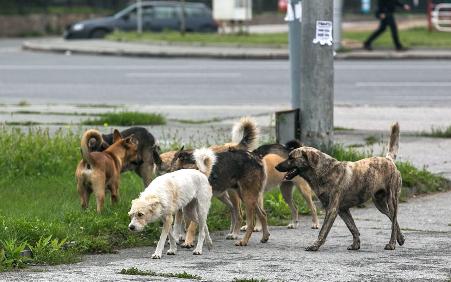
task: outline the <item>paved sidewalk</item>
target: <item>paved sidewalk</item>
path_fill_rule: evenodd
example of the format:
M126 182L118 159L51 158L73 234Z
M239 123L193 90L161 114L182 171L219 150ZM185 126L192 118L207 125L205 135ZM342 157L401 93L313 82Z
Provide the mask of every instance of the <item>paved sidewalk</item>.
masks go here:
M179 279L144 276L132 276L117 274L121 269L135 267L141 270L149 270L161 273L180 273L185 272L202 277L202 281L231 281L235 278L264 279L271 281L378 281L385 280L408 281L448 281L451 277L451 217L449 211L451 192L410 199L408 203L400 203L399 222L407 241L404 246L399 246L393 251L384 251L384 246L388 242L390 234L389 220L374 208L355 209L351 211L361 234L361 250L348 252L347 247L352 242L352 237L342 220L337 218L325 244L318 252L307 252L303 249L316 238L318 231L309 228L310 217L301 217L300 228L291 231L283 227L270 227L271 237L267 244L259 243L260 233L254 233L248 247L235 247L232 241L224 240L225 232L214 232L213 237L214 248L210 251L205 249L203 256L193 256L190 250L179 249L176 256L163 255L162 260L152 260L150 257L155 247L146 247L122 250L118 254L96 255L86 256L81 263L68 265L32 267L23 271L0 273L0 281L181 281Z
M220 45L210 46L190 44L185 44L177 45L158 42L152 43L142 43L120 42L104 40L72 40L68 41L58 38L43 38L39 39L30 39L23 42L22 47L25 50L62 53L70 54L72 53L85 54L125 56L144 57L171 57L204 58L241 59L288 59L288 48L253 47ZM363 50L357 50L346 52L336 54L336 59L437 59L451 59L451 50L447 49L415 49L402 52L397 52L393 50L376 50L371 52Z

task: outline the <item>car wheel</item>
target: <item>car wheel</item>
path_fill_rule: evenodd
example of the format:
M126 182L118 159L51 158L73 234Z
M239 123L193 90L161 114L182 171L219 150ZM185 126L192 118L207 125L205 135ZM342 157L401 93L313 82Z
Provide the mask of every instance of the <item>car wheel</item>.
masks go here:
M106 30L102 29L95 29L95 30L91 32L90 38L95 38L99 39L100 38L104 38L108 32Z

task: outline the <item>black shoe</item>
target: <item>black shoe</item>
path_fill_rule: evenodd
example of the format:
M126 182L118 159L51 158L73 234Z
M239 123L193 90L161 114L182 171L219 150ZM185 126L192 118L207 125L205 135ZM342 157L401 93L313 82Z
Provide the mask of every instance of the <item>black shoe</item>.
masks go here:
M367 43L364 43L363 48L364 49L368 51L373 51L373 49L371 45Z
M403 46L398 46L397 48L396 46L396 51L400 52L404 52L409 50L409 49Z

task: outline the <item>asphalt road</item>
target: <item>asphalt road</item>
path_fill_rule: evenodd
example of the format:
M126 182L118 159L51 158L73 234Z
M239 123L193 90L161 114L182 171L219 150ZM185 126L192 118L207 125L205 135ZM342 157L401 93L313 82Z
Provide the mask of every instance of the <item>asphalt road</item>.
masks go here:
M451 192L413 199L400 205L398 216L400 225L406 238L405 244L397 247L395 251L385 251L384 247L390 237L390 226L388 218L380 213L373 207L351 210L353 216L361 234L361 250L348 252L347 247L352 241L352 237L342 220L338 218L333 226L326 242L318 252L305 252L304 247L313 242L319 231L309 228L310 217L302 217L300 227L294 230L289 230L283 227L270 227L271 237L267 244L259 243L260 233L254 233L248 247L235 247L233 241L225 240L223 232L213 233L213 249L209 251L205 249L202 256L193 256L191 251L179 248L178 253L174 256L163 255L162 260L152 260L150 257L155 247L146 247L123 250L116 254L86 256L81 263L48 267L33 267L23 271L0 273L0 280L7 281L182 281L178 279L170 279L155 277L122 275L118 273L121 269L135 267L141 270L149 270L159 273L180 273L185 272L202 277L202 281L231 281L235 278L258 279L266 279L270 281L449 281L451 277L451 217L449 211Z
M82 55L68 55L24 52L19 49L20 40L0 40L0 103L12 104L24 99L33 104L113 104L136 105L213 105L286 106L289 102L289 68L288 61L252 61L197 59L164 59L86 56ZM335 101L337 105L404 106L428 106L449 107L451 103L451 64L447 61L336 61L335 66Z

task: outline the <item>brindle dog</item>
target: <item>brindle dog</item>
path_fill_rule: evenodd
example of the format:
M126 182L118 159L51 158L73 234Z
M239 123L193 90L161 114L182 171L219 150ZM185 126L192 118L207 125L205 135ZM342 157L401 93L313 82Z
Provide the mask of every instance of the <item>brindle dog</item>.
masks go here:
M385 246L385 250L395 250L396 240L399 245L403 245L405 240L397 221L398 201L401 188L401 175L394 162L398 150L399 138L399 126L397 122L391 128L390 140L386 157L373 157L354 162L341 162L316 149L309 147L302 147L291 152L288 159L278 165L276 169L282 172L287 172L286 179L291 179L298 175L306 179L320 200L327 212L317 240L312 245L307 247L306 251L317 251L324 242L332 226L337 214L341 217L352 234L354 242L347 249L352 250L358 250L360 246L359 232L349 211L351 207L365 203L371 198L379 211L389 217L392 223L391 237L389 243Z

